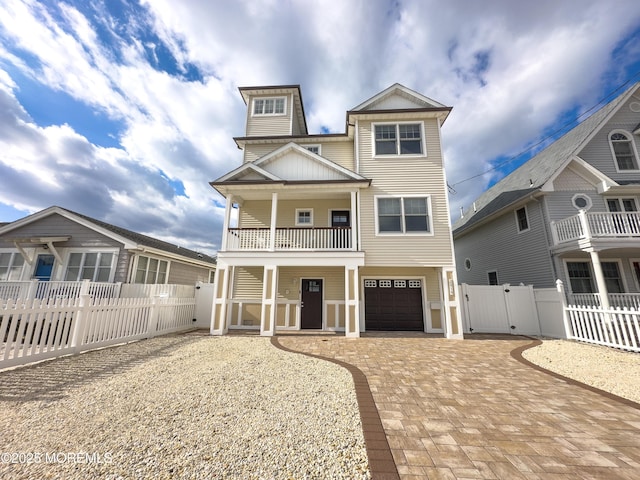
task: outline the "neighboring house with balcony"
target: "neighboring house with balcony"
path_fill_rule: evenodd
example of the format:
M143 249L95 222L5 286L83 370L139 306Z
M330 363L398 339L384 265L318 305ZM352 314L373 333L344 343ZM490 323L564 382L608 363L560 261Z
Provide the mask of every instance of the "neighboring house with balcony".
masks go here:
M453 228L458 278L464 284L531 284L535 287L554 287L556 279L561 279L571 300L581 303L598 303L620 305L637 305L640 289L640 159L638 147L640 140L640 84L635 84L481 195Z
M215 258L144 235L56 206L46 209L10 223L0 226L0 288L8 282L25 282L30 280L75 282L87 279L93 282L116 282L150 284L177 284L194 285L197 281L208 282L212 280L215 267Z
M461 337L453 251L440 130L451 109L397 83L347 112L345 133L308 134L300 86L243 87L239 89L247 108L245 135L234 139L243 153L242 165L210 183L227 200L221 248L218 252L211 334L224 334L230 328L259 329L262 335L274 335L277 330L315 330L344 331L346 336L358 337L363 330L412 330L440 333L447 337Z

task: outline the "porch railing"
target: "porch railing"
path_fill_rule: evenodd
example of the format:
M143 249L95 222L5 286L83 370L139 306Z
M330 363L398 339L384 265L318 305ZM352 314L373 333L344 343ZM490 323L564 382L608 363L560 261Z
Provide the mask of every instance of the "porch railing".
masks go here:
M273 243L271 239L271 230L267 228L229 228L226 247L228 251L249 250L261 250L265 251L274 250L352 250L352 233L350 227L290 227L286 228L276 228Z
M607 238L640 237L640 212L619 212L587 213L582 210L579 214L552 223L552 231L555 245L580 239Z
M121 283L94 282L84 281L44 281L32 280L30 281L6 282L0 282L0 299L44 299L46 300L68 298L77 298L82 294L88 294L94 298L112 298L120 296Z
M612 293L608 295L609 303L612 308L624 308L640 310L640 294L628 293ZM599 293L580 293L578 294L568 294L568 303L573 305L588 306L601 306L600 297Z

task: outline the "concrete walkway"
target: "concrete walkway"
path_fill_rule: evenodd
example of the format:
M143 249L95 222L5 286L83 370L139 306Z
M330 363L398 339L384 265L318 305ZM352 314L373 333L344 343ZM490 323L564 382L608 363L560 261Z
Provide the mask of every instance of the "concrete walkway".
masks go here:
M625 403L537 370L514 359L510 352L531 344L531 340L521 337L476 335L463 341L434 338L418 333L368 333L358 340L337 336L280 335L273 342L291 350L346 362L354 373L373 478L507 479L640 479L640 410L631 403ZM371 404L367 405L367 393L370 389Z

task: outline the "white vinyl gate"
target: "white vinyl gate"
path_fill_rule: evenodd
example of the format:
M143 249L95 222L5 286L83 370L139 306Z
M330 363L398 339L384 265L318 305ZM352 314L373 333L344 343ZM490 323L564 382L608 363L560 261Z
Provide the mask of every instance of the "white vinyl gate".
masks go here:
M490 286L461 284L461 295L463 306L464 324L465 332L472 333L505 333L517 335L537 335L541 334L533 286L516 286L506 285Z

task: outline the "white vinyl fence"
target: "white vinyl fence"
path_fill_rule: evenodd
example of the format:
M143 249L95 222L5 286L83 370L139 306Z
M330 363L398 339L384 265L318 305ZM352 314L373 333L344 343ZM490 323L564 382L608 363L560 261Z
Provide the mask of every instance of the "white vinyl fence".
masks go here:
M558 291L562 294L563 304L565 329L567 333L567 338L589 343L607 346L636 352L640 352L640 311L636 308L619 307L603 308L599 305L579 305L567 304L565 300L564 291L562 282L558 279L557 284Z
M89 295L81 295L80 298L60 298L51 303L48 299L18 300L0 300L0 369L20 365L58 356L74 354L93 349L193 328L195 298L93 298Z

